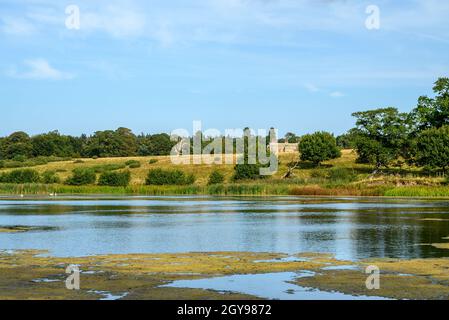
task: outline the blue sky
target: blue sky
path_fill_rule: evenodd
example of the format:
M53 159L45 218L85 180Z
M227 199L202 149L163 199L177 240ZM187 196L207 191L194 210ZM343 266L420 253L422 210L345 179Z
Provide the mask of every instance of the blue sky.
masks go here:
M439 76L449 76L449 2L444 0L374 0L366 1L344 0L194 0L146 1L92 0L0 0L0 136L22 129L33 134L57 129L66 134L78 134L125 126L135 131L152 133L183 128L191 130L192 120L202 120L204 128L268 128L274 125L282 134L289 130L302 134L324 129L340 135L353 126L352 112L373 108L393 106L407 112L414 107L419 95L431 93L432 84ZM67 5L77 5L80 10L80 30L68 30L65 25ZM380 10L380 30L368 30L365 26L367 5L376 5Z

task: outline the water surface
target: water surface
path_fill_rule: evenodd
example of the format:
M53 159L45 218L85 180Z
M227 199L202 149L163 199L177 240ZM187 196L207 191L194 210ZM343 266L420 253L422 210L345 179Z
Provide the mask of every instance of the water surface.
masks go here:
M49 250L51 255L63 257L121 253L161 253L229 251L262 252L278 252L290 254L309 252L334 253L338 259L355 260L372 257L413 258L447 257L449 250L441 250L424 244L446 242L442 238L449 236L449 202L441 201L337 198L269 197L265 198L223 197L80 197L15 199L4 197L0 199L0 226L28 226L51 227L47 230L10 234L0 232L0 249L38 249Z

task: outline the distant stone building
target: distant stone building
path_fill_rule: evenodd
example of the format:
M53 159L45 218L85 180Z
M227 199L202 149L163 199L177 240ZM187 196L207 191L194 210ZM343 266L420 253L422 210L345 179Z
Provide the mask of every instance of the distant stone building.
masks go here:
M299 144L297 143L277 143L277 148L278 148L277 152L280 153L295 153L299 152Z

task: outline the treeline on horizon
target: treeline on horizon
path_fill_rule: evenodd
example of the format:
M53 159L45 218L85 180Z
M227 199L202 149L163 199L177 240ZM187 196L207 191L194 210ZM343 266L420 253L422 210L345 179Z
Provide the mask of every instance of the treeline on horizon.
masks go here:
M96 131L92 136L83 135L79 136L62 135L57 131L31 136L26 133L21 131L13 133L6 137L0 137L0 160L8 160L23 161L27 159L42 157L71 158L90 158L121 157L144 156L160 156L169 155L174 146L179 142L187 140L185 137L179 137L174 142L167 133L153 134L155 135L145 134L135 135L131 129L122 127L115 130ZM203 149L210 144L213 138L204 136L201 132L197 132L195 136L201 143L201 148ZM194 137L189 137L191 154L194 150ZM249 127L243 131L241 139L250 135ZM237 149L236 145L237 138L232 138L233 142L233 153ZM264 144L269 145L270 137L256 137L265 139ZM225 140L222 136L222 152L225 152Z
M334 140L339 147L355 149L359 155L358 162L372 164L377 168L393 166L401 166L405 163L436 168L441 168L444 172L449 166L449 78L439 78L433 88L436 97L421 96L416 107L409 113L401 113L395 108L384 108L354 113L356 120L356 126L347 133L336 138L331 135L325 135L321 132L301 137L297 136L293 133L288 133L280 142L299 143L301 148L301 140L309 139L311 148L308 152L316 163L326 160L330 157L329 153L323 145L334 143L325 140ZM165 133L151 135L147 134L136 135L128 128L119 128L115 130L99 131L90 136L84 134L78 137L61 134L57 131L31 136L24 132L16 132L6 137L0 138L0 160L24 161L28 159L43 157L72 158L93 157L119 157L168 155L177 142L171 140L169 135ZM203 142L203 147L209 143L206 138Z
M176 142L171 141L170 136L165 133L151 135L145 134L135 135L130 129L124 128L119 128L115 130L96 131L91 137L84 134L80 136L62 135L57 131L31 136L24 132L15 132L8 136L0 138L0 159L5 160L14 160L19 161L32 158L41 157L75 158L108 157L152 156L168 155Z

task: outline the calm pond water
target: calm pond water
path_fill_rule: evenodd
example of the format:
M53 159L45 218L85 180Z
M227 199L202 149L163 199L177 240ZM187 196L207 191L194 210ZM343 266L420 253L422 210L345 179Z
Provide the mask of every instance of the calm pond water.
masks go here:
M292 254L303 252L334 253L338 259L354 260L373 257L408 258L423 258L449 256L449 250L441 250L420 244L446 242L441 238L449 236L449 201L367 199L347 198L324 199L293 197L247 198L193 197L71 197L14 199L3 197L0 201L0 226L23 226L52 227L46 230L12 234L0 233L0 249L44 249L56 256L78 256L119 253L147 253L215 251L237 251L278 252Z

